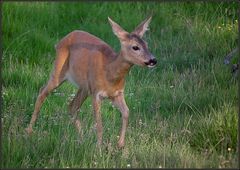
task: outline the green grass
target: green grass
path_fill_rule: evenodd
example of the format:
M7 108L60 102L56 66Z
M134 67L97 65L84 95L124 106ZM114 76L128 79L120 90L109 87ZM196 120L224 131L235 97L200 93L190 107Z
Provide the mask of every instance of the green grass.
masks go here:
M238 168L237 135L238 120L237 115L237 81L232 77L229 67L223 64L224 56L230 52L237 44L237 3L186 3L125 2L81 3L27 2L3 2L3 95L4 105L2 117L2 167L6 168L47 167L68 167L72 168L97 167L111 168L115 167L166 168ZM24 129L29 123L39 89L46 83L53 66L55 55L54 45L66 34L76 29L85 30L99 37L108 43L118 52L120 46L118 40L114 35L107 20L108 15L126 30L131 31L144 19L150 14L154 14L149 30L145 37L151 51L158 60L158 65L153 69L146 69L134 66L127 77L125 91L126 100L130 109L129 125L126 136L126 146L122 149L116 148L121 122L120 112L107 101L102 105L102 115L104 127L103 145L101 151L96 148L96 134L93 128L94 122L92 114L91 100L87 99L83 105L79 114L83 124L83 138L79 139L74 127L71 123L67 110L69 99L78 90L70 84L65 83L51 94L44 103L34 129L35 133L30 137L25 134Z

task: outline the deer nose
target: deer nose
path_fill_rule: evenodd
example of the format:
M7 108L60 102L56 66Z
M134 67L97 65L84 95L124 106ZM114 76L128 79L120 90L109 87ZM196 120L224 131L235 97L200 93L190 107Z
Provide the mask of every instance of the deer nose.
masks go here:
M154 67L156 65L157 61L155 58L151 58L148 62L145 62L146 65L151 68L152 67Z
M152 60L151 58L149 62L151 66L153 66L157 64L157 62L156 58L153 58Z

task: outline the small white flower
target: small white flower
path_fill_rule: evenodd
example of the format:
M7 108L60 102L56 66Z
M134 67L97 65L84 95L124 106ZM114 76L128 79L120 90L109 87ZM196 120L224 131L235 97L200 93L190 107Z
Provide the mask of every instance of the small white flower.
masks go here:
M135 94L132 92L128 94L131 96L133 96Z
M113 105L111 101L110 103L113 108L115 108L115 107L114 103Z
M130 167L132 166L129 164L127 164L128 169Z
M62 93L56 92L55 91L54 95L60 96L61 94Z
M231 148L226 149L230 152L231 150Z

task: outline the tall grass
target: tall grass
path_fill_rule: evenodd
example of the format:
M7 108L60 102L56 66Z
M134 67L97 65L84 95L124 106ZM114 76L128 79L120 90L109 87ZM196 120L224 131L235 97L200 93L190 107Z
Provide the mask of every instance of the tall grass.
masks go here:
M122 3L118 2L61 3L47 2L3 2L3 93L4 105L2 118L3 130L2 146L3 160L2 164L4 168L37 167L72 167L99 167L112 168L116 167L167 168L206 168L222 168L226 167L237 168L238 164L237 151L237 83L230 73L230 69L223 64L223 57L237 45L237 3L206 3L202 2L192 3L186 3L126 2ZM99 37L111 45L117 52L120 48L118 40L114 35L107 20L108 15L127 31L131 31L144 19L152 13L153 17L150 27L144 38L148 42L150 50L158 60L158 66L153 69L144 69L136 66L129 72L125 89L126 100L130 109L129 125L126 136L126 146L120 150L116 146L121 125L121 115L107 100L102 107L102 115L104 126L104 143L101 150L96 149L96 135L93 127L94 123L91 106L91 100L87 99L83 105L79 114L83 124L83 138L79 137L70 121L67 111L68 102L77 89L70 84L65 83L51 94L44 103L38 120L34 128L35 132L32 136L27 136L23 131L29 122L39 90L46 82L52 69L55 56L54 45L66 34L76 29L87 31Z

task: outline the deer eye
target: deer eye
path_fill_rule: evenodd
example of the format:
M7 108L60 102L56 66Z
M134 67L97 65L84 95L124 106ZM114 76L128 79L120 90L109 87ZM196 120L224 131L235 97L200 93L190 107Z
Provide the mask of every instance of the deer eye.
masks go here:
M136 51L141 49L137 46L133 46L132 49Z

